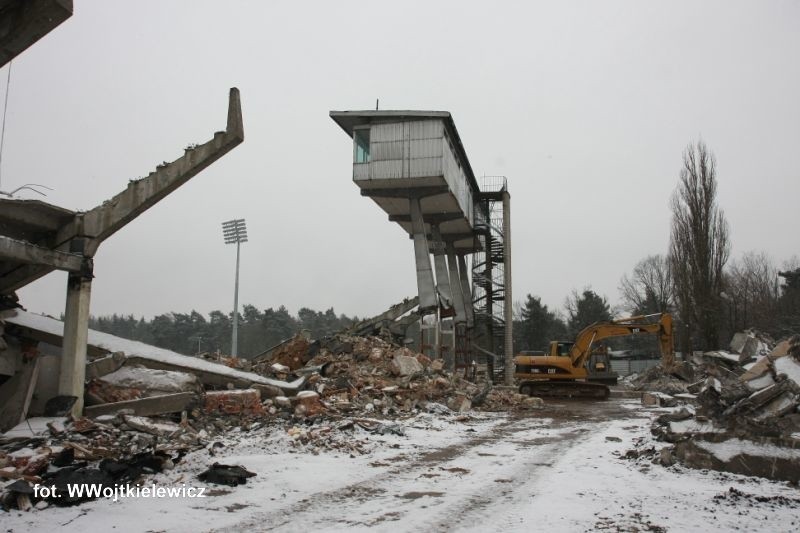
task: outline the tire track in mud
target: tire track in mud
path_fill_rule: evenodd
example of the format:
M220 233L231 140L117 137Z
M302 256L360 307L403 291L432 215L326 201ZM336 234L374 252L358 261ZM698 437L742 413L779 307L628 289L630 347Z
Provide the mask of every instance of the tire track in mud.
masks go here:
M519 518L512 515L499 516L489 515L487 509L499 501L518 501L527 497L524 492L532 490L531 483L544 469L551 468L565 451L604 426L603 421L609 420L609 404L600 408L595 402L588 407L580 404L555 405L532 416L507 415L506 419L487 428L481 428L478 434L453 444L422 453L390 468L338 488L313 493L294 503L247 517L232 529L280 530L294 531L305 526L320 528L360 528L432 530L443 531L484 524L519 526ZM470 461L496 464L500 479L474 479L469 470L453 463L469 464ZM398 486L414 486L415 490L401 491ZM616 419L628 413L614 412ZM504 454L492 453L502 446Z

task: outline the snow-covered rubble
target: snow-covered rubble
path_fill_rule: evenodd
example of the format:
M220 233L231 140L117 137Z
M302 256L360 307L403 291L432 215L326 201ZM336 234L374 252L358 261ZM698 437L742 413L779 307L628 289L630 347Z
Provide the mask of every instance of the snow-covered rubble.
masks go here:
M736 335L730 346L742 353L706 352L698 362L682 364L692 366L691 373L698 381L683 384L685 389L696 394L695 399L674 397L676 402L686 402L696 405L696 413L689 415L682 411L679 417L661 416L654 427L654 433L663 440L674 443L673 455L690 466L757 475L796 482L800 481L800 410L800 337L792 337L771 350L764 337L753 332ZM681 381L678 376L655 369L637 383L641 388L658 390L665 385L672 390L678 389ZM658 405L671 405L661 400Z

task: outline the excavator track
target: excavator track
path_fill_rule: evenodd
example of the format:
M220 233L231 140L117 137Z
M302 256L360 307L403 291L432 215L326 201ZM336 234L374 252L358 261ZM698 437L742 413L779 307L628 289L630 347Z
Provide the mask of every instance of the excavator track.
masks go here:
M606 386L599 383L595 383L572 381L523 381L519 387L519 392L526 395L547 398L586 399L604 400L608 398L611 390Z

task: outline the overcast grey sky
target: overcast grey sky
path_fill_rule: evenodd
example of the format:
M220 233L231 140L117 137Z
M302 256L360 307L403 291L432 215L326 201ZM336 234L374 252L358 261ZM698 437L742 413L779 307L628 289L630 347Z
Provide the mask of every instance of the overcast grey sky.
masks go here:
M701 136L718 158L719 201L730 223L734 257L748 250L766 250L778 263L798 253L797 204L800 193L800 1L643 2L301 1L75 1L74 16L13 61L2 172L3 191L33 181L53 188L46 201L74 209L89 209L123 189L128 182L181 155L185 145L204 142L225 126L228 87L241 88L246 141L102 245L96 257L92 314L129 313L148 317L168 311L231 309L235 250L222 242L220 222L246 217L251 241L243 245L240 301L264 308L285 304L292 312L303 306L365 316L416 293L412 241L351 182L351 141L328 116L328 110L372 109L378 97L382 108L451 111L476 175L507 175L512 199L514 299L533 293L557 309L571 290L590 286L615 304L619 279L646 255L666 252L669 238L669 198L676 185L684 146ZM64 306L65 276L56 272L18 292L28 310L58 314Z

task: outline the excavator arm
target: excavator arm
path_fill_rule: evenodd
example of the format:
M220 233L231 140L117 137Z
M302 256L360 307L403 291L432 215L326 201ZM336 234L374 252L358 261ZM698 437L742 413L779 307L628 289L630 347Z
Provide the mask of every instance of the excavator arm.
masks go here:
M592 346L595 342L608 338L641 334L658 334L661 353L665 367L671 367L674 362L674 347L672 331L672 316L668 313L663 313L659 315L643 315L607 322L596 323L589 326L579 333L570 351L570 357L573 367L582 368L591 353ZM654 323L650 321L654 316L659 316L659 321Z

